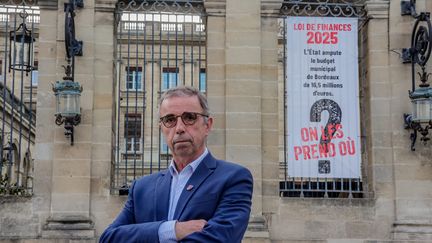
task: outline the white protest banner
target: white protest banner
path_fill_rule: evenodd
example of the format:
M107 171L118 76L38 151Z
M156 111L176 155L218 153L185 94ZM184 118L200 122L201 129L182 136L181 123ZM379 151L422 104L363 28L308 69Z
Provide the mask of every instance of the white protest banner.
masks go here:
M287 17L286 21L287 31L286 59L287 115L287 142L288 176L293 177L342 178L361 178L360 117L359 119L358 42L357 26L358 20L354 18L312 17Z

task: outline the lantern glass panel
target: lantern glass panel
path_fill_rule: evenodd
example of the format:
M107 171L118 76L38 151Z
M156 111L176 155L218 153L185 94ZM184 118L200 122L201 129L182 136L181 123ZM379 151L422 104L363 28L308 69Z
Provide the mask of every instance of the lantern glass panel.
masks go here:
M429 123L432 119L432 98L419 98L421 99L416 99L412 101L413 105L413 113L412 120L415 122L425 123Z
M32 56L30 52L31 50L32 38L29 36L21 34L17 35L16 35L15 39L10 38L13 45L11 60L13 63L13 68L17 70L26 70L30 68L33 60L32 61Z
M75 117L75 116L80 114L80 94L78 93L63 93L58 95L58 108L57 113L59 113L64 117Z

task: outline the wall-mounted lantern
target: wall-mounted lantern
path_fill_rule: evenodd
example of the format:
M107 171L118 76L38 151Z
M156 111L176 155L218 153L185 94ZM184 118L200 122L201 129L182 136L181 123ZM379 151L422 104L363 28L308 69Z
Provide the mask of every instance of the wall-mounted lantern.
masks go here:
M404 118L405 128L413 130L410 137L411 141L411 151L415 150L414 146L417 138L417 131L423 136L420 139L425 145L430 138L428 136L429 130L432 129L432 89L427 81L430 74L426 72L425 68L431 54L432 36L432 26L429 12L422 12L417 15L415 8L415 0L409 1L401 1L402 15L412 15L416 20L412 33L411 40L411 47L402 50L403 63L411 62L411 76L412 88L409 92L409 97L412 103L412 114L404 114ZM416 89L416 76L415 72L416 64L420 66L421 70L418 74L421 82Z
M9 54L9 70L25 71L27 75L31 71L33 70L33 64L34 50L33 45L35 41L30 30L28 30L25 22L28 15L24 10L18 15L22 18L22 22L16 30L10 31Z
M74 11L76 7L83 7L83 0L70 0L69 3L64 3L65 19L65 46L67 65L65 68L65 76L62 81L57 81L53 86L53 90L56 97L56 124L59 125L64 124L65 132L66 137L71 139L71 145L73 145L74 139L74 126L77 126L81 122L80 99L81 93L83 89L79 82L74 82L74 73L75 61L74 63L75 56L82 56L82 41L75 40L75 27L74 18L75 14Z
M78 82L74 82L68 75L62 79L64 81L57 81L53 86L53 90L55 94L56 98L56 119L55 121L58 126L64 123L66 137L70 138L71 142L71 145L73 145L74 139L74 126L76 126L80 123L81 119L80 103L80 99L82 88Z

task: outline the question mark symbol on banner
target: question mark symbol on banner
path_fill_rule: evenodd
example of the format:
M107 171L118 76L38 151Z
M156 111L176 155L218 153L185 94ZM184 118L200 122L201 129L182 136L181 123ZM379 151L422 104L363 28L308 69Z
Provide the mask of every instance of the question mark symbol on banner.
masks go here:
M321 146L324 147L324 151L328 153L328 145L333 137L333 136L337 129L337 125L341 123L342 113L339 105L334 101L330 99L320 99L315 102L311 107L310 112L310 122L321 122L321 115L324 110L327 110L329 114L329 117L324 130L323 134L321 134L320 143ZM318 173L323 174L329 174L331 166L329 160L318 160ZM328 131L331 126L331 132Z
M337 129L337 125L341 123L342 113L340 107L334 100L328 99L320 99L315 102L311 107L310 112L310 122L321 122L321 113L325 110L329 112L329 117L324 130L324 134L321 134L320 145L325 145L324 147L327 152L327 147L328 143L330 143L333 136ZM329 128L332 130L329 132Z

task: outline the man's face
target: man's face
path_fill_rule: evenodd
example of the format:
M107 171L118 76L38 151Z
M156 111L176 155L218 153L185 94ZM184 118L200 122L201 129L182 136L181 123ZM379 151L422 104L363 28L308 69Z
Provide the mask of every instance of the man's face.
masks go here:
M172 97L164 100L161 105L160 110L160 118L169 115L180 116L174 119L176 119L176 125L171 128L167 128L162 122L160 123L161 129L167 143L173 154L173 157L176 162L188 163L196 159L205 149L205 142L212 126L212 117L207 118L207 122L205 122L205 116L197 115L197 119L193 125L185 125L181 117L180 117L184 112L203 113L203 110L200 105L198 98L199 97L193 96L191 97Z

